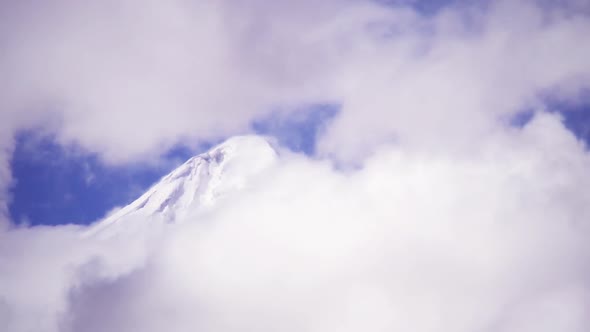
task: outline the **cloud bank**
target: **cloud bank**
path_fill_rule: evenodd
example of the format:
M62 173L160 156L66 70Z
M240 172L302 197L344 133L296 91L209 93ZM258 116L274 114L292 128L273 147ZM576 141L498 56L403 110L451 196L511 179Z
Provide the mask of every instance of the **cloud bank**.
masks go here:
M267 1L251 0L229 1L104 1L97 5L66 0L54 0L41 3L26 1L3 1L0 13L0 72L4 73L0 88L2 145L12 146L11 138L18 129L39 127L52 133L60 143L80 147L112 163L152 160L176 144L225 137L251 130L252 122L271 113L276 107L297 109L302 103L333 102L341 105L341 113L319 141L317 152L347 162L366 157L374 147L387 142L398 142L428 149L467 149L498 126L498 120L526 108L538 107L547 92L557 98L573 98L588 84L590 47L582 42L590 30L587 5L580 1L565 1L555 5L542 1L451 2L433 15L425 16L403 1L394 3L353 0L305 1ZM4 179L1 184L5 192L10 182ZM3 165L11 154L3 153Z
M91 4L62 0L46 2L3 2L0 6L0 71L5 79L0 82L0 184L7 194L11 179L8 163L16 130L38 126L54 133L60 143L75 144L112 163L122 163L156 157L177 142L220 137L248 131L252 122L271 113L274 108L320 101L337 102L342 108L319 139L316 159L285 154L275 168L205 214L197 214L179 225L147 226L145 232L110 238L86 238L83 226L12 228L0 231L0 328L9 332L40 331L336 331L587 331L590 326L587 235L590 216L590 158L584 145L564 128L558 116L543 111L544 98L577 99L590 82L590 46L583 42L590 32L588 9L581 1L566 1L557 6L542 1L455 3L427 17L408 6L390 6L364 1L273 1L107 1ZM512 116L530 108L537 113L522 129L510 126ZM335 167L323 157L358 168ZM9 196L0 194L0 213Z
M15 229L2 234L0 253L1 298L0 315L7 331L189 331L193 330L218 331L333 331L386 331L408 329L415 331L585 331L590 325L587 314L589 307L587 220L590 216L590 174L590 156L554 115L539 115L523 129L509 129L482 143L478 153L461 157L436 156L399 147L383 149L367 160L364 168L348 173L335 171L331 164L285 153L278 163L232 196L227 197L206 213L189 214L180 224L167 224L143 219L144 229L109 237L82 237L85 227L42 227Z

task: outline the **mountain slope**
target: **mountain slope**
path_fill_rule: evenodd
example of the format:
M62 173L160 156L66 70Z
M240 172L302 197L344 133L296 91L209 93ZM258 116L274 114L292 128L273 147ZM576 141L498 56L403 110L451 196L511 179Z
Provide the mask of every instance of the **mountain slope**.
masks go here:
M272 166L277 161L277 152L272 145L266 138L258 136L240 136L232 138L202 154L193 157L164 177L135 201L111 214L91 228L87 235L107 232L116 232L120 228L127 228L126 224L138 219L151 219L166 222L175 222L196 209L213 205L219 198L245 186L249 178Z

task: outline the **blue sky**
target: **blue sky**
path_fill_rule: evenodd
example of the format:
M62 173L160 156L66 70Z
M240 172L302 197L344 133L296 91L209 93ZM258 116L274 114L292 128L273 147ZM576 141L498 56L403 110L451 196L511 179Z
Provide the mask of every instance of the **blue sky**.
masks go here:
M152 184L179 164L193 155L206 150L212 144L203 144L199 150L191 150L182 146L174 147L162 158L170 162L160 166L135 164L119 166L107 166L93 155L60 146L47 136L38 136L32 131L19 133L12 163L12 167L16 181L13 190L13 201L10 207L11 218L18 223L28 223L32 225L53 225L65 223L86 224L97 220L114 207L126 204L135 199ZM338 106L329 104L307 106L294 115L286 116L281 112L275 112L269 117L253 122L252 127L256 133L275 137L284 146L294 151L311 155L315 153L316 138L322 130L337 113ZM563 110L564 123L580 139L590 144L590 101L573 104L552 102L550 106ZM533 115L531 112L524 112L515 117L513 125L521 126L527 123Z
M18 223L42 224L79 223L88 223L101 217L110 209L118 205L128 202L136 197L152 183L169 170L168 169L147 165L107 166L95 156L82 151L74 152L69 148L58 145L50 136L39 136L29 131L19 133L12 163L13 174L16 180L13 190L13 201L10 207L11 218ZM191 153L187 149L177 148L167 154L167 159L186 159Z
M33 131L21 131L16 138L16 146L12 161L12 169L16 182L12 190L13 196L10 212L12 219L19 224L42 225L54 225L67 223L86 224L99 219L112 208L130 203L151 185L178 165L194 155L207 150L213 144L209 143L201 144L199 149L192 150L184 146L177 146L166 153L162 159L166 162L155 165L145 164L137 164L114 166L107 165L95 156L78 149L60 146L51 136L41 135ZM284 112L276 111L270 116L253 122L252 127L254 133L276 137L280 144L294 151L310 155L314 155L316 138L328 121L336 115L338 106L329 104L319 104L304 107L293 115L286 116Z
M587 277L590 251L587 230L590 225L590 47L590 1L580 0L278 0L178 0L156 1L112 0L90 1L49 0L45 1L0 1L0 227L0 332L206 331L226 332L238 329L257 331L468 331L571 332L590 331L590 283ZM233 135L253 134L271 136L286 148L302 154L274 153L261 138L235 138L211 158L191 163L153 189L146 200L106 220L101 219L109 210L129 203L181 163Z
M20 131L16 136L16 145L11 165L15 180L12 190L11 217L15 222L36 224L88 223L102 217L110 208L130 201L176 165L192 155L205 149L208 145L204 144L201 150L178 146L166 153L160 166L134 164L114 167L106 165L94 154L85 152L84 148L74 149L57 145L52 136L38 136L34 131ZM276 136L281 143L293 150L314 155L317 135L323 125L336 114L338 107L331 104L304 106L305 110L296 112L297 116L286 117L287 112L278 111L266 118L252 121L247 113L244 121L250 121L252 130L257 133ZM127 100L128 96L115 94L103 100L122 100L121 105L112 105L101 100L97 102L96 118L80 123L75 112L63 118L72 120L73 126L80 126L74 130L81 137L74 137L97 151L94 130L102 132L104 144L115 149L119 139L127 134L124 130L110 133L111 128L119 128L111 123L111 119L117 119L118 114L108 117L103 110L113 108L114 113L121 110L139 110L147 105L137 103L138 99L133 95ZM579 104L557 104L558 108L566 109L565 124L580 137L585 139L589 138L588 102ZM409 5L428 18L450 4L470 3L465 1L441 0L430 1L396 0L376 0L391 6L392 11L399 5ZM160 140L168 139L166 131L159 137L161 118L146 120L146 132L156 133L146 145L154 145ZM94 97L93 91L101 90L104 85L112 85L109 77L107 84L99 84L88 91L76 93L64 97L74 100L73 105L80 98L85 101ZM384 131L377 115L368 115L374 123L367 127L367 136L372 136L373 127L377 131ZM345 137L339 137L345 147L356 144L346 130L339 130ZM515 125L524 125L531 115L525 112L513 119ZM178 134L188 134L182 123L170 123L168 128L178 126ZM207 123L207 116L188 119L196 124ZM153 95L151 88L156 83L147 85L140 95ZM203 106L191 100L183 103L197 110ZM143 114L132 114L127 117L132 123L136 117L147 116ZM97 52L83 50L81 58ZM65 80L63 91L68 91L71 84ZM145 114L156 114L164 108L160 107ZM160 100L155 98L148 105L157 105ZM181 81L180 77L171 80L168 85ZM92 73L87 76L103 77L100 73ZM65 73L69 71L60 68L57 62L58 72ZM74 76L73 85L77 85L78 77ZM184 72L182 66L173 72ZM196 133L206 128L195 128ZM135 86L141 87L141 82L135 82ZM135 153L139 152L131 147L130 152ZM47 84L53 89L54 81ZM181 117L169 116L166 120ZM227 80L233 82L237 79L233 77ZM110 40L112 36L107 35L105 40ZM234 105L230 104L228 109L233 109ZM220 107L220 115L225 111ZM146 67L153 68L149 62ZM180 115L187 113L179 110ZM272 65L281 66L281 62ZM130 68L129 64L121 68ZM275 49L289 48L282 46ZM89 138L84 134L89 131Z

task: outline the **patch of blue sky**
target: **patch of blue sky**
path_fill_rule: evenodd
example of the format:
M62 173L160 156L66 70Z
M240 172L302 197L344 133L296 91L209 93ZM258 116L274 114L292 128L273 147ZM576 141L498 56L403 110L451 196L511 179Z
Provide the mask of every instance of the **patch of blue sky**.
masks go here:
M339 110L339 105L327 103L325 104L314 104L301 107L295 112L283 112L279 109L268 116L253 122L252 127L255 132L259 134L275 137L281 145L295 152L300 152L310 156L316 154L316 145L318 138L332 119L336 116Z
M139 164L120 166L104 165L97 156L74 148L59 146L51 136L41 136L33 131L24 131L17 134L15 151L11 163L15 183L12 189L12 201L10 205L10 212L13 222L20 224L38 225L77 224L87 224L102 217L112 208L129 203L167 172L170 164ZM188 148L176 147L163 157L172 163L186 159L193 153Z
M20 132L16 137L16 146L11 164L15 183L12 189L11 218L17 224L35 225L88 224L101 218L112 208L130 203L163 176L170 172L173 168L194 155L205 151L214 144L204 142L195 149L187 148L191 144L175 146L162 157L163 163L140 163L116 166L104 164L97 156L72 147L61 146L50 136L40 134L34 130ZM337 113L339 107L329 104L315 104L302 108L296 113L276 111L269 116L253 122L251 128L256 133L275 137L280 144L294 151L311 155L315 153L317 137L325 126Z
M437 13L446 7L459 3L465 3L465 0L374 0L378 3L388 6L406 6L410 7L414 9L418 12L424 15L428 16L433 15Z
M580 140L584 142L588 146L590 146L590 91L584 91L575 98L567 99L559 98L555 98L548 94L543 97L544 106L547 111L557 113L562 117L564 125ZM516 114L509 119L510 125L521 128L523 127L533 119L535 112L531 109L526 109Z
M509 120L510 125L514 127L522 128L532 120L535 114L536 113L532 110L526 110L519 112L512 116Z
M45 225L53 225L70 223L87 224L101 218L113 207L128 204L176 166L197 153L207 150L213 144L209 143L202 144L195 150L183 145L178 145L167 152L162 158L166 162L123 165L119 166L106 165L96 156L74 148L60 146L49 136L44 136L32 131L22 131L16 137L16 147L12 161L13 174L16 180L12 190L13 198L10 208L11 215L16 224ZM325 103L302 106L295 112L287 112L283 109L278 108L268 116L254 121L250 127L255 133L275 137L279 143L290 150L312 156L316 154L317 140L331 120L337 115L340 107L338 104ZM567 127L580 139L590 146L590 99L581 98L575 102L560 100L552 100L548 98L546 104L548 109L561 114ZM534 116L533 110L525 110L509 119L511 125L523 128Z
M572 132L574 133L579 140L585 142L586 146L590 146L590 93L586 93L578 100L572 101L565 100L551 101L548 107L550 111L556 112L560 113L563 118L564 125Z

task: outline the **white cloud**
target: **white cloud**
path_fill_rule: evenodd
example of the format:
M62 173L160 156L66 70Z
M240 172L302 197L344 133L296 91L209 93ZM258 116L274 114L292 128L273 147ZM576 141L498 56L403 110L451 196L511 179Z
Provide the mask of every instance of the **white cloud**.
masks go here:
M38 125L51 126L61 142L73 142L111 161L120 162L155 156L173 144L186 139L219 137L246 130L254 118L268 112L273 105L330 99L343 104L343 112L322 142L324 151L347 159L358 156L368 146L395 138L411 143L432 145L447 137L441 145L461 146L488 131L498 115L510 113L532 103L542 89L574 89L588 83L590 47L581 42L590 30L590 20L581 14L572 14L559 7L544 8L532 2L499 1L485 8L464 5L451 7L432 17L424 17L405 7L384 8L366 1L326 1L321 3L281 1L270 4L256 0L195 2L185 1L156 2L108 1L95 4L58 0L41 4L18 3L3 11L2 36L4 49L0 64L4 76L9 78L1 90L3 117L17 119L12 127Z
M0 68L5 78L0 95L3 122L11 123L2 129L10 135L16 128L39 125L52 128L60 142L74 142L110 161L123 162L151 158L179 141L218 137L245 131L253 119L269 111L272 105L331 99L343 105L343 111L320 144L324 152L347 160L364 155L369 146L394 139L420 145L461 146L488 131L498 115L512 112L530 103L541 89L577 86L588 81L590 48L579 42L589 33L590 23L585 15L568 14L562 7L543 9L532 2L497 1L487 9L458 5L427 19L404 7L383 8L365 1L323 1L321 6L310 1L264 3L256 0L199 2L181 1L104 1L97 5L65 0L38 3L3 4L0 31L3 47Z
M14 130L30 126L50 127L60 142L73 142L111 162L130 162L157 155L176 142L187 139L219 137L249 130L247 125L274 105L333 99L343 107L319 143L322 153L341 160L362 159L358 171L334 170L328 163L288 155L269 175L192 222L109 239L82 237L85 228L67 227L22 228L0 231L0 327L6 331L227 331L362 331L586 331L588 327L588 248L585 233L590 215L590 155L556 117L541 112L522 130L506 126L505 119L524 108L539 106L541 92L571 98L590 82L590 47L583 42L590 31L590 19L582 14L533 2L498 1L485 7L451 7L429 18L406 8L385 8L359 1L295 2L232 1L104 2L91 4L63 0L34 5L23 1L0 13L0 70L5 78L0 84L0 184L5 188L11 180L8 163Z
M399 147L385 147L367 161L363 169L345 173L333 169L329 163L284 154L279 164L260 177L256 177L244 190L219 202L216 209L188 218L187 223L155 227L157 220L144 220L147 231L106 238L79 238L83 229L62 227L21 229L2 234L0 256L0 316L9 322L6 331L186 331L198 329L212 331L327 331L385 331L407 329L414 331L586 331L590 322L585 314L589 306L587 221L590 216L590 175L590 156L554 115L540 114L522 130L506 129L482 142L480 150L469 155L432 154Z
M371 51L363 55L346 70L342 71L338 81L342 86L343 110L322 142L324 149L346 159L364 154L366 147L384 141L396 141L422 148L443 150L469 148L479 144L479 140L494 130L498 120L526 108L538 105L541 93L551 93L561 97L572 97L579 88L587 86L590 72L590 47L579 44L590 29L590 19L581 15L565 16L558 8L547 12L528 2L498 1L486 11L480 9L446 10L429 22L415 16L396 25L400 19L391 19L395 32L392 38L377 42Z
M183 139L218 137L245 130L254 117L269 111L272 104L282 102L283 95L296 93L298 98L302 81L298 76L315 72L307 66L319 61L310 48L331 36L310 36L326 23L321 22L329 13L325 11L312 21L310 2L302 3L304 11L291 10L283 6L269 6L257 1L162 2L110 1L93 4L57 0L34 5L27 3L17 4L3 11L2 39L6 50L0 63L4 76L10 78L10 84L2 87L2 107L5 117L19 117L18 126L38 124L53 127L60 142L74 142L111 161L120 162L153 156ZM282 4L294 7L289 1Z

